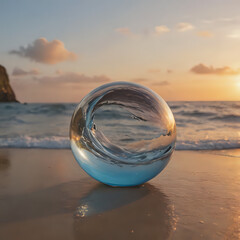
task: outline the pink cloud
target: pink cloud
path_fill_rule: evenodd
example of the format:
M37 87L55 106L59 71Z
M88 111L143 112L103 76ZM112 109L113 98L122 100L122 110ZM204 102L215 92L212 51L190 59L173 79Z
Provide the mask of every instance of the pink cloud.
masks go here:
M68 72L66 73L58 73L57 75L53 76L36 77L33 79L39 82L39 83L56 84L69 84L67 83L82 84L97 83L101 84L113 81L108 77L104 75L88 76L87 76L83 74L72 72Z
M206 38L210 38L214 36L212 32L208 31L200 31L196 34L200 37Z
M177 29L179 32L183 32L188 31L194 29L194 27L191 23L185 22L181 22L177 24Z
M115 29L116 32L126 36L130 36L134 35L129 28L125 27L123 28L119 28Z
M162 71L158 68L151 68L153 69L148 69L148 72L150 73L157 74L155 73L159 73Z
M37 39L26 47L21 46L18 50L13 50L8 53L13 54L20 56L21 57L29 58L29 59L40 63L51 64L55 64L61 62L70 60L72 61L77 59L77 55L75 53L68 51L65 47L63 42L59 40L48 41L48 40L44 38L41 38Z
M228 66L220 67L221 68L216 68L212 66L207 66L203 64L199 63L201 64L196 65L189 70L192 72L198 74L208 74L225 75L232 75L239 74L240 72L239 70L235 70Z
M20 68L16 67L16 69L15 67L12 73L12 76L19 76L34 75L39 75L40 73L41 72L37 69L33 69L28 71L26 71Z
M155 27L155 31L157 34L161 34L165 33L170 32L170 30L167 26L163 25L159 25L161 26L157 26Z

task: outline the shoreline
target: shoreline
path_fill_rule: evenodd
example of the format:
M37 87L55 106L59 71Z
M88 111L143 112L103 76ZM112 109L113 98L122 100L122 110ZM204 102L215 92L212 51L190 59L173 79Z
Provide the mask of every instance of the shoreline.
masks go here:
M174 152L192 152L201 153L212 154L216 155L229 157L240 158L240 148L224 148L222 149L192 149L188 150L184 149L175 149ZM32 148L26 147L0 147L0 152L3 151L20 150L18 151L25 150L35 150L52 151L71 151L71 148L49 148L31 147Z
M240 162L238 156L240 149L230 150L199 150L195 151L176 150L169 164L158 176L141 186L128 188L112 188L99 183L90 177L79 167L72 154L70 149L30 149L0 148L0 239L7 239L100 239L233 239L240 239L240 233L240 174ZM225 155L231 155L235 154L235 157Z

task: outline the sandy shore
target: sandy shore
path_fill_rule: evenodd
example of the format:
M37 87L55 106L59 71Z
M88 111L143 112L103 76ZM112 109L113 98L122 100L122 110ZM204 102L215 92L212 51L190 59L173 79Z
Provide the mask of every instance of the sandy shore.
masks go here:
M0 239L13 240L29 239L33 240L60 239L101 239L105 240L120 239L212 239L240 239L240 150L224 151L176 151L170 163L164 171L154 179L142 186L131 188L112 188L99 183L92 179L82 171L75 161L70 150L9 149L0 149Z

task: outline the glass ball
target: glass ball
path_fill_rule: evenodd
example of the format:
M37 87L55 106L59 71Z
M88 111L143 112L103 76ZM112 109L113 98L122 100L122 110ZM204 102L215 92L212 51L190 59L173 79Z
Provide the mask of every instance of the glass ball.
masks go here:
M158 95L151 90L143 86L137 84L126 82L115 82L100 86L85 96L76 108L73 114L70 127L70 141L73 154L75 158L84 171L97 180L108 185L115 186L132 186L141 184L151 179L163 170L168 163L175 147L176 135L176 126L173 114L165 101Z

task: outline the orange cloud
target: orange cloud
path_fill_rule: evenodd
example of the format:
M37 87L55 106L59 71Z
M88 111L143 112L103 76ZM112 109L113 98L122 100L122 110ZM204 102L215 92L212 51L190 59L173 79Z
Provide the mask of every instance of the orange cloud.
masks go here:
M239 30L235 30L230 34L228 36L229 38L238 39L240 39L240 31Z
M136 79L132 79L131 81L136 83L143 84L148 84L156 86L166 86L171 84L167 81L161 81L153 80L145 78L134 78Z
M157 74L155 73L160 73L162 71L160 69L156 68L151 68L153 69L148 69L148 72L150 73Z
M50 64L54 64L65 61L72 60L76 60L77 56L77 55L73 53L68 51L64 46L64 43L59 40L48 41L48 40L44 38L41 38L37 39L26 47L21 46L18 50L13 50L8 53L13 54L15 54L22 57L28 58L31 60L41 63Z
M155 31L157 34L161 34L169 32L170 30L167 26L163 25L159 25L161 26L157 26L155 27Z
M27 71L24 70L20 68L16 67L16 69L15 67L12 73L12 76L21 76L32 75L36 75L40 74L40 71L38 69L34 69Z
M39 83L54 84L63 84L74 83L78 84L83 83L83 84L94 83L105 83L113 81L108 77L104 75L94 76L87 76L83 74L72 72L67 72L67 73L60 74L62 73L58 73L58 75L52 76L46 76L38 78L35 77L34 80L38 81Z
M210 38L213 37L213 33L212 33L208 31L200 31L196 34L200 37L206 38Z
M141 84L144 83L148 82L151 80L144 78L136 78L132 79L129 81Z
M60 75L64 73L65 72L59 69L58 69L54 72L58 75Z
M201 63L191 68L190 71L197 74L208 74L225 75L232 75L239 74L240 72L239 70L233 70L231 67L227 66L222 67L218 68L215 68L211 66L207 66Z
M125 27L126 28L119 28L115 29L116 32L126 36L130 36L133 35L133 34L129 28Z
M167 86L171 84L167 81L157 81L153 83L153 85L158 86Z
M179 32L183 32L191 30L195 28L191 23L183 22L181 22L177 24L177 29Z

